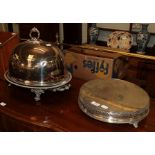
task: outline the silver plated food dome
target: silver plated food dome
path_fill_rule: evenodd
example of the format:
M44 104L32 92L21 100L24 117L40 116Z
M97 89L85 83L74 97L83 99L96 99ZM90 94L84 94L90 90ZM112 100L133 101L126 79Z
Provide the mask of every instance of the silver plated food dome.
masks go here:
M17 45L12 54L9 60L9 67L4 76L6 80L12 84L22 87L28 88L32 88L30 90L36 94L35 99L36 101L40 100L40 95L47 89L51 89L54 91L62 91L66 89L69 89L70 85L69 83L72 77L70 73L65 70L64 65L63 52L55 45L51 43L43 41L39 39L40 35L40 33L36 27L32 28L29 35L30 35L30 39ZM37 33L37 37L33 37L32 34L35 35L32 33Z

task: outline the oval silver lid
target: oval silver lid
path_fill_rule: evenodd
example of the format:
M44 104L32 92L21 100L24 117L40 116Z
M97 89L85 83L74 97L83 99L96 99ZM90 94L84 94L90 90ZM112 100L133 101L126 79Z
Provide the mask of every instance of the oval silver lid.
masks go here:
M8 70L6 74L7 80L11 81L19 85L23 85L31 87L35 86L39 87L46 86L52 86L67 80L69 75L64 66L64 57L62 52L56 45L49 42L46 42L39 39L40 35L40 33L36 27L32 28L29 35L30 39L17 45L13 51L13 52L9 60L9 65ZM35 38L33 33L37 34Z

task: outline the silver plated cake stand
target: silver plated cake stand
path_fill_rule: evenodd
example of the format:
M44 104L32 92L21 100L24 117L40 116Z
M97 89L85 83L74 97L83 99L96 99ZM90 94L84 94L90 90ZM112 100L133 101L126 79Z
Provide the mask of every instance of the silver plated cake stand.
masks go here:
M80 89L78 100L79 106L82 111L89 116L93 118L104 122L120 124L127 123L131 124L136 128L138 127L138 123L146 117L149 113L150 100L149 96L143 89L136 85L130 82L123 80L117 79L113 79L105 80L97 79L95 80L91 80L82 85Z

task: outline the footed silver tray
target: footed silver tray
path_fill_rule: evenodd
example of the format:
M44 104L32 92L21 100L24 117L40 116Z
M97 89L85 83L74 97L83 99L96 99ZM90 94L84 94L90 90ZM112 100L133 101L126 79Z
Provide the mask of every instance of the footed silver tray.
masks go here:
M25 80L26 81L21 80L20 82L20 80L9 76L9 72L7 70L4 75L5 79L11 84L21 87L31 89L31 92L34 92L36 96L34 97L35 101L39 101L40 99L41 94L45 92L45 90L52 90L53 92L57 91L61 91L68 90L70 87L71 86L69 82L71 81L72 77L71 73L69 72L68 71L61 80L57 82L53 82L43 83L45 82L41 83L40 81L39 85L37 81L36 83L31 81Z
M114 79L106 80L96 79L98 80L92 80L85 83L80 89L78 100L78 103L80 108L84 113L93 118L104 122L121 124L122 123L126 123L133 124L133 126L137 128L138 127L138 123L148 115L149 111L149 105L150 99L148 95L143 89L136 85L132 83L122 80L118 79Z

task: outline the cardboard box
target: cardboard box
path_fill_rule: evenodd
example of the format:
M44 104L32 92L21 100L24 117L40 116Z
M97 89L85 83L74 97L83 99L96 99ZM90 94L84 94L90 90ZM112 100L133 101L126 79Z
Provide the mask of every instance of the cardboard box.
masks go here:
M0 79L4 80L4 75L5 71L9 68L8 67L9 58L13 50L17 45L19 42L19 37L16 33L6 32L0 32Z
M117 53L112 53L97 51L92 50L88 49L82 49L75 47L77 48L71 48L66 51L65 58L65 65L68 70L72 73L73 77L80 78L80 79L89 80L97 78L107 79L114 78L118 78L122 79L124 77L127 66L127 62L125 58L121 55Z

